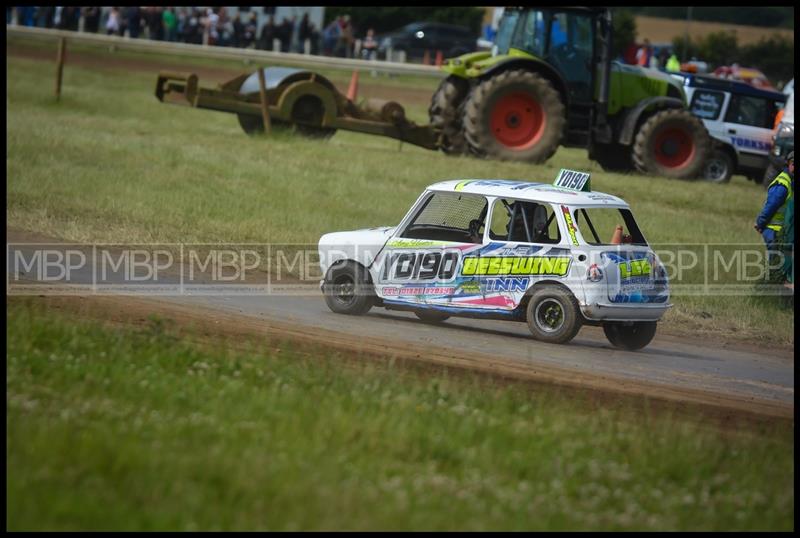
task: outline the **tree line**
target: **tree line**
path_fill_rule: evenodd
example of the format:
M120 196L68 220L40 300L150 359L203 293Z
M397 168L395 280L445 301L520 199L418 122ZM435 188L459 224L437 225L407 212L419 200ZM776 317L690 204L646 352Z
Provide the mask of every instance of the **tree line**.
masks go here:
M733 8L729 6L694 6L691 10L691 19L699 21L758 26L773 28L794 28L794 6L737 6ZM689 15L688 6L631 6L624 8L636 15L674 19L686 20Z
M793 41L781 35L767 33L759 42L743 45L739 44L735 33L727 31L711 32L701 37L676 36L672 41L672 47L679 59L684 62L694 58L707 62L713 71L715 67L736 63L744 67L751 67L759 69L772 81L779 84L784 83L794 77L794 45ZM626 48L636 41L637 36L634 9L616 9L613 15L614 29L613 45L615 56L621 55Z

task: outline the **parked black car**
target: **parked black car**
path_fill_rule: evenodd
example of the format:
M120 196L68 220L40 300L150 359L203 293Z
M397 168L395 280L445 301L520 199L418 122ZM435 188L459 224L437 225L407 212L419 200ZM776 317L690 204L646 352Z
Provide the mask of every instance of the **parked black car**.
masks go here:
M423 59L426 49L429 53L430 62L433 62L437 51L441 51L444 57L454 57L476 50L477 35L468 28L450 24L422 22L415 22L407 25L395 31L378 37L379 47L378 51L380 59L385 59L390 48L394 52L394 60L398 51L404 51L408 62Z

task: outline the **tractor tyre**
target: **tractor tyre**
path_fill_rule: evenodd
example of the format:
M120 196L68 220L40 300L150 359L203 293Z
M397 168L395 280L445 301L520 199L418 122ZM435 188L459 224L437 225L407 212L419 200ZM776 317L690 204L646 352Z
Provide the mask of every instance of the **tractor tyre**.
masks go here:
M629 172L634 169L630 147L612 143L613 144L595 144L593 159L597 161L604 171L620 173Z
M687 110L681 109L666 109L652 115L639 127L633 146L633 163L641 173L657 175L675 179L692 179L702 175L704 164L711 151L711 140L705 127L701 121Z
M467 145L464 137L462 120L463 114L463 108L470 86L468 80L452 75L444 79L432 97L429 109L429 119L432 126L441 130L442 135L440 147L445 154L459 155L466 153Z
M493 76L474 87L465 104L464 131L469 150L474 155L507 160L541 163L553 156L561 141L566 121L564 107L559 94L548 80L533 72L522 70L509 70Z

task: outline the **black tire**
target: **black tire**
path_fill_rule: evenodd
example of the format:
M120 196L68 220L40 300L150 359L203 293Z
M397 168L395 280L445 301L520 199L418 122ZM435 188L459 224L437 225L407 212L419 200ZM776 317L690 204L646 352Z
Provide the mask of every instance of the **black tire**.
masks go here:
M437 311L425 310L417 310L413 313L421 320L428 323L440 323L450 318L450 316Z
M318 99L313 96L302 96L295 104L292 111L292 118L321 124L324 112ZM271 127L277 130L292 130L306 137L316 139L328 139L336 133L336 128L324 127L298 123L289 123L279 120L271 120ZM264 133L264 124L261 116L247 114L237 114L238 121L243 130L249 135L255 135Z
M714 149L703 167L703 171L702 178L706 181L713 183L725 183L729 182L734 170L734 161L727 152L721 149Z
M639 127L633 146L633 159L635 167L642 173L657 175L675 179L692 179L700 176L705 162L711 150L711 140L705 127L701 121L687 110L681 109L666 109L653 114Z
M767 189L771 183L779 173L779 170L770 162L766 169L762 180L762 184L765 189Z
M258 116L247 114L237 114L238 121L245 133L252 136L264 133L264 126L262 118ZM284 129L290 129L292 125L278 120L271 120L271 125L273 128Z
M475 155L507 160L542 163L554 154L561 142L566 122L565 109L559 94L548 80L533 72L522 70L508 70L481 82L473 88L465 103L464 114L464 133L470 152Z
M616 347L630 351L642 349L650 343L656 334L657 326L656 321L645 321L641 322L607 322L603 323L604 333L611 344Z
M580 329L582 322L577 302L572 294L564 288L554 285L544 285L539 287L532 293L526 309L528 327L535 338L545 342L562 344L571 341Z
M619 144L596 144L593 151L593 159L598 162L604 171L620 173L631 172L634 168L630 146L623 146Z
M462 120L464 104L470 88L469 82L463 78L452 75L444 79L432 97L429 109L429 119L432 126L441 129L442 135L440 147L444 153L458 155L465 153L467 148L466 141L464 137Z
M331 310L336 313L351 315L362 315L369 311L374 303L374 290L367 270L362 266L353 262L338 263L330 268L323 284L323 292L326 303Z

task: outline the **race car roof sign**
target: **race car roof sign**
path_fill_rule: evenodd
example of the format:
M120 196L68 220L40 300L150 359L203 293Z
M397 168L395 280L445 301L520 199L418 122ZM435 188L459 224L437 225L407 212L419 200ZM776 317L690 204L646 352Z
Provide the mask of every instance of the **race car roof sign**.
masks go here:
M561 169L553 185L562 188L579 191L591 192L590 183L590 174L588 173L565 169Z

